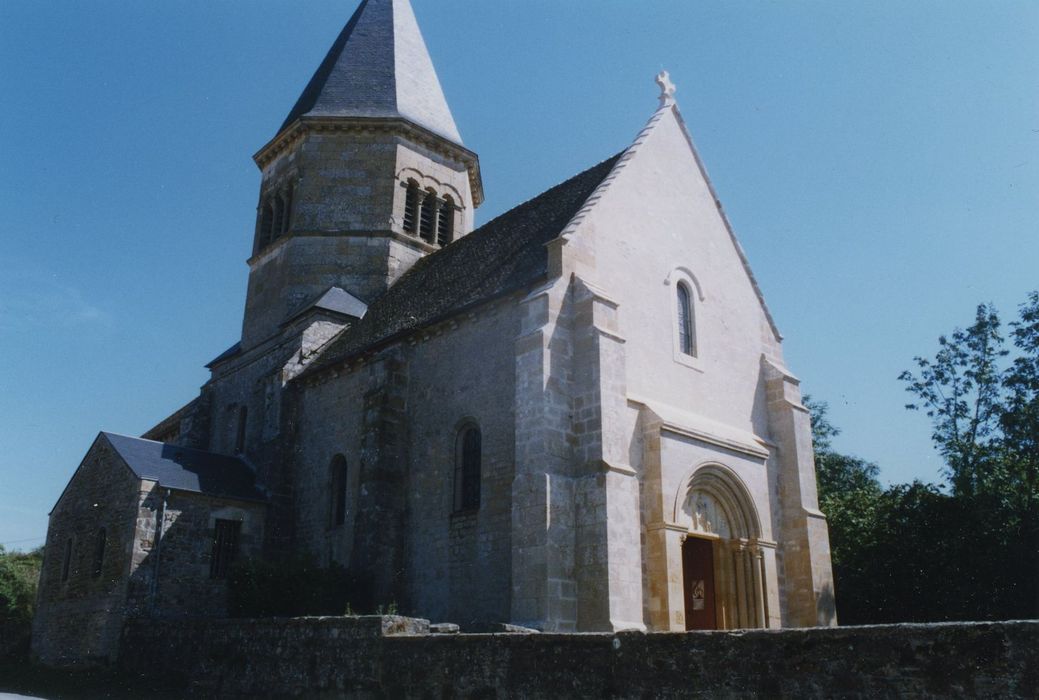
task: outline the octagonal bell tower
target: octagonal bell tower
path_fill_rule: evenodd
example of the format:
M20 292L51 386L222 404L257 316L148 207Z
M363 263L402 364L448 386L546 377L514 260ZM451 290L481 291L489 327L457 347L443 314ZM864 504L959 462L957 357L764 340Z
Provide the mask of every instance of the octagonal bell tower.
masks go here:
M262 176L242 335L242 349L252 348L278 332L283 322L332 287L340 287L368 305L418 260L472 231L474 210L483 200L478 158L462 142L408 0L363 0L329 51L276 135L254 158Z

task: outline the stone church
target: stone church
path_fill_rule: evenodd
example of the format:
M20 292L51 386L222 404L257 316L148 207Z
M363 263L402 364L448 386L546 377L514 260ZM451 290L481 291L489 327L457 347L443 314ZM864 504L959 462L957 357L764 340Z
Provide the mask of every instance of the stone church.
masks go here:
M42 660L112 658L128 616L224 616L227 570L238 559L302 554L364 574L378 598L408 614L482 630L506 622L551 631L727 629L835 624L827 526L817 502L809 416L782 354L781 336L698 156L665 73L658 76L660 103L629 147L475 229L473 215L483 198L479 157L462 142L408 0L363 0L274 136L254 157L262 173L241 340L213 359L199 397L138 438L101 432L51 512L33 641Z

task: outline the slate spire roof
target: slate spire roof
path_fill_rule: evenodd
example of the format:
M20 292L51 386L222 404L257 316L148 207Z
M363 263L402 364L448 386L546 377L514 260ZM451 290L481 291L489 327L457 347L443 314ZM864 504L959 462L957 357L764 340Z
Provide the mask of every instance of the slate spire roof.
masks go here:
M409 0L363 0L320 65L279 130L283 130L302 117L403 118L461 145L462 141L443 93Z

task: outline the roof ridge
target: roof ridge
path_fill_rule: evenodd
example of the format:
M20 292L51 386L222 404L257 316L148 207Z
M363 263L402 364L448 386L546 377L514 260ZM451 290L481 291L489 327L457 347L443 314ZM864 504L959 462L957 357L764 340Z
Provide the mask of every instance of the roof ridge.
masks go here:
M777 341L782 341L783 337L765 299L764 294L750 265L749 260L731 224L693 139L692 135L676 102L661 106L643 131L647 134L659 119L658 116L669 110L674 116L689 146L697 166L712 198L715 208L732 243L743 268L774 336Z
M559 188L566 185L610 161L616 159L625 154L628 149L625 149L611 156L606 158L570 177L560 182L516 205L483 224L467 236L462 238L458 242L489 226L501 218L527 205L540 198L548 195Z
M551 195L563 187L610 161L616 159L625 153L625 150L613 155L558 183L501 213L478 227L468 234L449 244L421 258L399 277L394 286L421 266L431 264L430 262L445 252L453 249L457 251L456 247L464 244L475 236L487 235L482 232L491 230L492 225L497 223L505 217L518 211L540 199ZM476 245L480 239L475 239L467 245ZM585 200L590 199L592 194Z
M511 292L530 285L543 278L548 270L548 252L545 244L556 239L618 162L622 152L590 167L499 215L469 234L418 261L395 281L393 285L372 303L365 318L336 338L324 353L296 378L310 377L342 361Z

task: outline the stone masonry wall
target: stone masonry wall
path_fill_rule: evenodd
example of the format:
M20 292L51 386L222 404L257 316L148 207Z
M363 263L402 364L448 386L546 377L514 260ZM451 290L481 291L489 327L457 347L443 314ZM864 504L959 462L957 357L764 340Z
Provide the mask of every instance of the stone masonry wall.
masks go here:
M306 388L299 401L296 431L300 437L292 458L296 544L324 564L334 562L378 574L386 559L374 553L395 540L403 546L402 572L389 571L401 590L375 590L382 603L395 603L400 610L476 626L510 620L511 542L511 491L514 468L513 340L518 322L514 308L506 304L491 307L393 347L359 365ZM477 511L453 513L453 483L458 429L469 422L479 425L482 435L481 505ZM336 525L331 522L330 464L340 454L347 463L347 497L345 523ZM388 486L407 497L396 504L379 495Z
M131 591L128 607L133 614L147 614L150 610L162 616L222 616L227 614L226 601L226 580L210 578L210 571L216 518L241 521L237 558L246 559L258 555L262 546L265 504L214 499L200 494L173 492L165 496L165 490L156 488L142 497L139 525L142 530L137 539L142 548L130 577ZM164 512L164 527L160 547L154 547L154 523L158 512ZM159 505L164 495L166 499L165 509ZM158 580L153 584L156 568Z
M307 695L328 698L378 697L545 698L574 697L662 698L797 697L801 698L946 697L1035 697L1039 689L1039 622L962 623L736 632L447 635L429 634L426 621L392 617L308 618L288 620L131 623L125 628L120 662L125 671L181 679L196 693L232 697Z
M114 658L123 618L123 604L126 594L126 579L130 566L140 483L102 437L98 437L51 513L39 586L37 610L33 623L33 655L45 662L57 665L70 661ZM101 570L95 570L99 531L105 528L105 542ZM66 550L71 545L67 575L63 576Z

